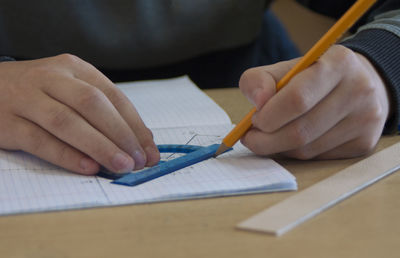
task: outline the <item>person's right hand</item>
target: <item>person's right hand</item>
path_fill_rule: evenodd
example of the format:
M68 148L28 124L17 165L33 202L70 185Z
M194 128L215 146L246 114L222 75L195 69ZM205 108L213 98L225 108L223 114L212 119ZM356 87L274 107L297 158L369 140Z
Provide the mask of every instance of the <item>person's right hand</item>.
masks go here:
M23 150L69 170L82 174L95 174L101 165L114 172L124 172L156 164L160 157L151 132L144 124L131 102L115 85L93 66L75 56L68 54L30 61L0 62L0 148L11 150Z

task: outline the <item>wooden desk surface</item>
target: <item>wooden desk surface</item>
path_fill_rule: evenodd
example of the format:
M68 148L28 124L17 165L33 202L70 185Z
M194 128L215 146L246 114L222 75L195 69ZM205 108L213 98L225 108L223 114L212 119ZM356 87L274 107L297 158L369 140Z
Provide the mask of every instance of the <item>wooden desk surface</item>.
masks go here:
M237 223L297 192L264 194L138 205L35 214L0 217L0 257L175 257L216 257L220 258L227 257L305 257L309 258L346 257L399 257L400 229L400 173L394 173L305 223L279 238L272 236L238 230L234 228ZM301 190L355 162L358 159L329 161L302 161L284 160L278 161L296 176ZM249 106L237 89L208 90L207 93L211 96L230 113L235 123L247 112ZM388 137L381 140L378 149L392 144L400 139L399 137Z

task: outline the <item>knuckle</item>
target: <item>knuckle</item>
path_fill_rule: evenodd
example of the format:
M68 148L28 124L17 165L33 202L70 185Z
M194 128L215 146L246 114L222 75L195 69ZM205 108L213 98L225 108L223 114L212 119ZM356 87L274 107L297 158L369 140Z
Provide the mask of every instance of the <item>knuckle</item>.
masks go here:
M153 134L151 130L145 126L144 125L143 132L143 136L138 140L142 140L144 145L148 145L152 143L153 141Z
M360 71L354 79L354 85L355 85L353 94L358 97L364 99L368 97L372 97L376 96L377 92L377 90L375 86L371 81L369 77L366 73Z
M28 140L27 142L29 146L28 147L29 151L27 152L35 153L39 153L46 141L43 136L39 135L36 130L32 129L27 129L25 132L25 137L21 137ZM24 142L21 146L25 145L25 141Z
M153 136L153 134L150 129L149 129L143 124L136 129L138 130L135 130L135 135L137 138L138 142L142 148L146 148L145 147L154 145ZM128 139L127 142L129 141Z
M350 61L356 59L356 57L355 52L348 48L344 46L340 45L336 45L335 48L335 50L337 50L335 54L341 59L345 61Z
M114 87L107 87L104 91L105 96L116 106L124 105L127 104L128 101L124 94L121 93L118 88Z
M149 135L149 140L150 138L152 142L154 138L154 135L152 131L147 127L146 128Z
M344 74L354 74L358 71L360 66L360 62L355 52L348 48L341 45L333 45L328 51L317 63L324 65L320 68L323 68L325 73L320 73L321 75L329 73L331 71L339 71Z
M57 58L62 62L65 63L74 65L82 62L82 59L72 54L66 53L62 54L61 54L56 57Z
M375 103L376 104L372 104L367 116L367 121L365 121L369 124L377 125L382 121L384 120L386 116L384 114L383 108L382 106Z
M312 65L312 69L314 70L314 74L317 75L322 76L326 74L331 68L329 67L329 63L327 62L323 59L320 59Z
M59 108L59 109L51 111L48 117L50 126L55 129L58 130L63 129L68 126L71 122L73 118L72 117L72 112L67 108Z
M356 54L350 49L341 45L335 45L332 49L332 55L336 62L335 63L341 67L345 69L348 69L349 67L353 67L356 64L358 64L358 60Z
M310 130L308 128L304 123L296 122L294 122L291 128L289 131L288 139L287 140L291 142L291 145L295 148L299 148L308 144L311 140Z
M304 113L310 109L311 105L309 98L307 96L306 92L301 90L300 87L292 87L297 89L293 89L289 102L293 113L298 115Z
M101 91L94 87L85 87L81 92L81 93L78 100L78 106L82 108L92 108L96 106L100 105L105 102L105 98L103 93Z
M388 111L377 101L370 101L368 105L363 111L361 115L361 119L363 123L363 124L367 126L365 128L377 127L381 127L385 121L387 116Z

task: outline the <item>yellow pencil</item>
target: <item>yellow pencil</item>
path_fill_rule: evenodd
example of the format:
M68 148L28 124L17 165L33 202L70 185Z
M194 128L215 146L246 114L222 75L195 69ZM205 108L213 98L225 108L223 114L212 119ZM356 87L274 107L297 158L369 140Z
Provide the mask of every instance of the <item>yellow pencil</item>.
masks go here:
M288 83L292 78L294 76L309 66L317 60L330 46L336 42L338 38L354 24L377 0L359 0L324 34L324 35L300 60L277 84L276 89L278 91ZM231 131L223 140L220 146L216 152L215 157L224 152L235 144L250 128L252 124L251 119L256 110L255 106Z

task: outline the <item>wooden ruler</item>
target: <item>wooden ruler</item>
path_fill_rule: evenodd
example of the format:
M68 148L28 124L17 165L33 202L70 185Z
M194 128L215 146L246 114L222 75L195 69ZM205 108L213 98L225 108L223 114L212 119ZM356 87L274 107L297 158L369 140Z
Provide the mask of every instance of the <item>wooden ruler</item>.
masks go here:
M394 172L400 168L400 142L393 145L364 159L298 193L238 224L238 228L248 230L263 232L279 236L287 232L303 222L311 218L353 194L374 183L384 177Z

